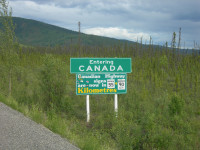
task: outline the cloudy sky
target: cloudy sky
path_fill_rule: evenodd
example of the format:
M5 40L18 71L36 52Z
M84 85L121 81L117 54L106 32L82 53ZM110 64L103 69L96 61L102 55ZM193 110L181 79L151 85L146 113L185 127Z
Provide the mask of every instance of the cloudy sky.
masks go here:
M143 38L143 42L149 43L149 37L152 36L154 44L164 45L167 40L171 44L172 34L174 31L178 34L180 26L182 29L182 37L181 46L184 47L184 42L186 47L190 48L194 47L194 40L200 46L200 0L168 0L164 1L160 0L10 0L9 3L13 10L13 16L22 17L30 19L33 19L52 24L76 31L78 30L78 22L81 21L81 31L85 33L106 36L121 39L127 39L133 41Z

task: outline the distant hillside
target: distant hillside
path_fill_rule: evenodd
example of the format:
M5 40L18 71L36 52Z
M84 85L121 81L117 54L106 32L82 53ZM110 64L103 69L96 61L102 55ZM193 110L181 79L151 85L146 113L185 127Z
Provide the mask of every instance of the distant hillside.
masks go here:
M33 20L15 17L13 17L13 21L16 26L15 32L19 42L22 44L26 45L35 46L50 46L63 45L74 44L78 43L79 35L79 33L74 31L52 25L45 23ZM112 38L97 36L93 35L89 35L81 33L81 44L83 45L98 46L104 45L102 46L112 46L117 44L121 44L125 42L131 43L135 43L129 41L123 40L119 40Z

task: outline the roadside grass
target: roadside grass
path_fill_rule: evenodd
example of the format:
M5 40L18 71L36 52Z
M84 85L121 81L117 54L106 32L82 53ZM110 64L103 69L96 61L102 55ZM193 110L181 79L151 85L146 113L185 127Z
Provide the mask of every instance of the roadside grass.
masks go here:
M2 96L4 95L0 93L0 102L1 102L20 112L26 116L39 124L41 124L50 129L51 131L60 135L74 145L84 150L105 150L116 149L113 147L114 148L109 147L112 145L104 144L100 143L98 138L96 138L97 135L101 136L101 134L97 133L95 133L95 134L87 129L87 125L84 123L80 124L80 122L76 119L63 118L60 114L57 114L55 110L51 110L47 112L42 111L37 105L32 105L31 109L30 107L29 109L27 105L19 104L14 98L10 97L8 97Z

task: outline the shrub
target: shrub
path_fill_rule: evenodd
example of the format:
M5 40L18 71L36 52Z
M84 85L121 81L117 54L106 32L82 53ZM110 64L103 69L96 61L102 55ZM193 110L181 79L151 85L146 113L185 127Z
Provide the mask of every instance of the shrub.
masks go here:
M172 116L181 114L182 111L184 106L184 102L181 98L176 95L175 95L173 96L172 96L170 104L168 105L169 109L169 114Z
M66 76L66 72L64 63L57 58L57 59L55 58L51 55L45 55L43 59L44 61L40 74L41 86L41 90L43 94L43 101L44 99L43 106L46 108L44 109L48 109L51 107L61 107L61 103L60 102L64 95L66 88L66 80L67 80Z

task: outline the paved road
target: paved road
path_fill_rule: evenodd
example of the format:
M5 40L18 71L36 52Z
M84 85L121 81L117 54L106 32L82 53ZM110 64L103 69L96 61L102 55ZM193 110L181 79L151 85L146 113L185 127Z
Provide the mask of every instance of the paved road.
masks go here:
M26 117L22 114L10 108L4 104L0 102L0 150L78 150L78 148L69 143L66 139L61 138L59 135L55 134L43 126L38 124Z

